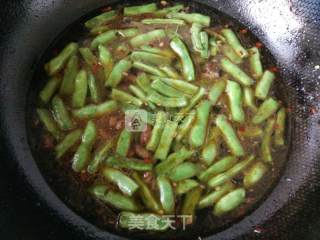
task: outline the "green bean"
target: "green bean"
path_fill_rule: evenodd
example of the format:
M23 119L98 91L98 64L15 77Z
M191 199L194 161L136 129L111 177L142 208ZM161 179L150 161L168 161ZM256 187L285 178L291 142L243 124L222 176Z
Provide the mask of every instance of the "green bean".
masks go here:
M209 165L214 161L218 154L219 148L218 144L217 144L216 140L212 139L203 147L203 148L201 152L201 158L202 162L203 162L207 165Z
M223 70L230 75L237 81L244 86L250 86L254 84L254 80L250 77L239 67L226 58L222 58L220 64Z
M194 151L189 150L184 147L181 148L181 149L169 155L167 159L164 161L158 164L155 168L157 175L163 175L167 174L174 168L182 163L186 160L190 158L194 153Z
M168 57L168 58L172 59L176 58L175 57L174 51L173 53L171 49L165 49L153 47L151 47L148 45L144 45L140 47L141 50L149 53L152 53L164 56L164 57Z
M244 131L239 131L239 135L242 137L246 137L253 138L261 137L263 135L263 131L260 127L256 126L247 126L242 130Z
M174 120L177 122L180 122L191 109L200 101L205 94L205 90L204 88L200 88L197 94L192 97L189 102L189 104L178 112L177 115Z
M107 203L120 210L122 210L136 212L141 210L140 206L135 201L135 200L130 197L124 195L113 191L111 190L106 193L101 200Z
M129 131L125 128L124 128L121 133L118 139L116 150L116 153L123 157L127 156L129 150L131 145L132 137L132 132Z
M129 41L132 46L134 47L138 47L144 45L146 45L159 39L165 38L166 36L166 34L164 30L162 29L158 29L142 34L140 34L136 36Z
M181 13L175 12L173 12L166 15L168 16L166 17L171 18L178 19L182 19L189 23L198 23L203 25L207 27L211 26L210 25L210 17L208 16L196 13L189 13L179 12Z
M193 147L198 147L202 146L204 142L206 137L207 127L209 119L211 105L209 101L205 100L199 104L199 105L196 110L196 119L194 125L191 129L189 135L189 144Z
M66 136L58 145L57 144L55 148L56 156L57 158L61 158L66 152L80 140L82 133L82 131L78 129L73 131L67 135Z
M167 57L157 54L141 51L133 51L130 56L131 60L141 62L143 62L147 64L163 65L164 64L171 64L172 60L171 58Z
M164 129L161 136L159 144L155 153L154 156L155 159L165 160L166 159L170 149L171 144L176 134L177 124L178 123L168 120L165 125Z
M93 27L90 31L91 34L94 35L98 35L107 31L110 30L110 26L106 25L102 25L102 26Z
M105 84L106 86L115 87L119 84L123 77L123 73L128 71L132 66L132 62L126 59L122 59L117 63L116 64L112 70Z
M116 168L121 168L138 171L143 171L143 172L147 171L151 171L153 166L152 163L146 163L142 161L139 159L130 158L122 157L119 155L110 157L106 160L106 164L109 166Z
M92 49L96 49L100 44L104 45L109 43L115 40L117 36L117 35L115 30L110 30L108 31L103 33L95 37L92 41L90 47Z
M175 191L177 195L182 195L186 193L199 186L199 183L197 181L190 179L186 179L184 180L183 180L179 182L178 183L176 188Z
M223 157L222 159L218 161L213 164L207 169L198 176L199 180L203 182L207 182L208 180L214 176L227 170L234 166L238 160L237 157L233 156L230 155L230 156Z
M230 45L226 44L224 44L221 48L223 55L225 56L233 62L233 63L238 64L242 63L242 58L238 56Z
M246 194L245 189L241 188L239 188L232 191L226 195L221 198L216 204L214 208L213 213L216 216L221 216L235 209L244 202Z
M156 107L153 103L149 102L145 93L138 87L134 85L130 85L129 88L130 91L138 98L142 101L143 101L143 104L148 105L151 109L155 109Z
M189 162L185 162L181 164L172 169L168 175L171 180L176 182L182 180L191 178L195 176L200 172L200 168L199 165Z
M171 19L155 18L150 18L146 19L143 19L141 22L144 24L170 24L181 25L185 25L185 22L183 20L177 19Z
M102 45L99 45L98 47L99 55L99 59L104 69L104 75L106 80L108 79L110 74L112 71L113 65L114 65L112 56L110 52L107 48Z
M219 50L218 45L214 37L210 37L209 39L210 53L211 56L214 57L216 56Z
M232 126L228 121L226 116L221 114L219 115L218 115L215 121L215 122L217 126L221 132L224 138L224 139L230 150L235 156L243 156L244 154L244 150L238 137Z
M139 30L136 28L127 28L125 29L118 29L117 32L120 36L127 38L133 37L139 34Z
M163 65L159 66L159 67L161 71L162 71L171 78L175 79L179 79L180 77L179 73L177 72L175 68L168 65Z
M190 56L187 48L183 41L180 38L176 37L175 37L171 40L170 45L170 46L174 52L178 55L181 61L183 69L183 73L184 77L187 81L194 81L195 79L195 70L194 65Z
M132 176L135 181L139 186L139 194L143 202L148 209L154 212L161 214L163 213L163 210L162 210L160 205L152 192L147 185L141 178L138 173L134 172L132 175Z
M259 106L257 113L254 116L252 120L252 123L257 124L259 124L263 122L275 113L279 107L279 103L271 97L267 99Z
M119 226L124 229L134 230L135 229L134 225L135 221L138 221L135 219L139 219L139 221L142 221L143 225L139 224L139 229L141 230L156 231L164 231L168 230L170 226L168 223L168 217L158 215L150 213L142 213L136 214L128 212L121 212L119 217L120 221L119 222ZM150 218L154 224L150 224L149 222L151 221Z
M113 20L117 17L117 12L113 10L106 12L99 15L93 18L92 18L85 22L85 27L86 27L91 29L95 27L100 26L109 22Z
M144 73L141 73L137 76L136 81L137 85L146 93L150 93L151 89L150 84L150 80L148 76L143 72Z
M226 182L226 183L222 185L217 187L214 191L201 198L199 202L198 206L200 209L213 206L218 200L229 192L234 189L235 185L231 182Z
M98 170L99 166L106 158L110 153L111 150L115 144L115 143L114 139L109 140L109 139L103 143L99 148L97 148L93 155L92 161L89 164L87 168L88 173L93 174L95 174Z
M95 196L97 198L101 200L107 192L109 189L106 185L98 184L100 185L95 185L91 187L90 186L89 192Z
M83 134L82 137L81 143L73 157L72 162L72 168L75 172L79 172L83 170L89 159L89 157L91 150L96 138L97 132L95 124L91 121L90 120L87 124Z
M140 106L144 103L141 100L121 90L116 89L112 89L111 98L116 101L123 103L133 104L137 106Z
M77 74L79 70L79 58L75 55L71 57L67 63L66 67L64 71L64 75L60 88L60 94L65 95L71 95L74 89L74 82Z
M283 108L282 108L278 111L277 115L276 120L274 140L275 145L280 146L284 145L285 142L284 139L285 124L286 118L286 110Z
M247 51L241 44L235 33L230 29L223 29L221 32L226 39L226 40L228 43L234 50L239 57L244 58L249 56L247 55L249 55Z
M92 68L97 62L97 58L96 57L90 49L91 48L79 48L79 51L82 57L86 63L87 64Z
M144 64L143 62L134 61L132 66L137 69L145 72L148 73L158 76L162 77L166 77L166 74L157 68L151 65Z
M203 27L201 24L197 23L193 23L191 29L190 27L191 38L193 46L193 49L198 52L201 52L203 48L202 41L201 43L200 33Z
M188 102L185 97L181 96L182 97L167 97L160 94L155 91L153 91L149 94L148 99L148 100L156 104L156 105L171 108L183 107L185 106L189 103Z
M257 110L257 107L255 106L254 95L253 90L251 88L247 87L245 87L244 90L244 106L248 107L250 109L254 112L258 111Z
M161 9L155 12L154 11L154 15L158 17L167 15L168 13L177 12L183 9L184 7L184 5L182 4L176 4L178 5L174 5L174 6Z
M155 151L157 148L160 141L161 135L167 120L167 114L164 112L162 111L158 111L156 117L155 124L152 131L151 136L147 144L146 148L150 151Z
M157 5L155 3L152 3L148 4L136 6L125 7L124 10L124 16L131 16L144 14L148 13L152 13L156 11L157 11Z
M226 82L222 79L220 80L219 80L213 84L208 94L208 98L213 106L217 103L220 97L223 93L225 90L226 86Z
M271 165L273 161L272 159L271 146L271 142L273 131L274 133L275 120L274 118L270 118L269 120L268 118L264 131L264 135L262 139L261 148L261 152L262 160L268 163L271 163Z
M245 175L243 181L244 186L246 189L250 189L251 188L258 183L267 172L268 171L268 167L262 162L257 162L251 167Z
M168 78L153 76L150 77L154 80L155 80L159 79L168 85L188 95L193 95L197 93L199 89L199 87L195 85L189 83L183 80L180 80Z
M202 48L200 54L202 58L207 59L208 59L210 55L209 52L209 38L207 32L203 31L201 32L200 33L200 38L202 46Z
M173 189L169 179L165 176L160 176L158 177L157 178L157 185L159 189L160 201L165 214L171 214L174 212L175 206L175 199Z
M74 126L74 124L69 114L63 101L59 96L55 96L52 100L52 106L54 117L57 122L59 126L62 130L69 130L73 128Z
M48 132L52 134L55 139L59 140L61 137L61 133L56 123L52 117L50 112L46 109L39 108L37 109L37 113L38 115L40 120Z
M225 182L230 180L234 177L239 174L243 171L255 160L255 156L254 155L250 155L238 163L228 170L213 177L208 181L208 186L212 188L214 188L225 183Z
M187 193L184 199L181 211L181 214L185 216L193 216L190 218L186 219L186 224L192 224L194 221L195 215L195 211L202 194L202 189L199 185L199 187L193 189Z
M80 70L76 77L75 82L75 89L73 93L72 100L72 106L76 108L83 107L84 103L85 104L87 93L88 87L87 72L84 70Z
M253 47L249 49L248 48L249 58L249 64L251 73L254 79L260 79L263 73L263 69L260 57L260 52L258 48L257 47Z
M112 100L109 100L105 102L98 105L94 105L92 104L73 111L73 115L78 118L82 119L83 118L91 118L96 117L101 115L110 113L118 109L119 106L118 106L117 102Z
M50 76L51 76L59 72L63 68L65 64L71 56L72 56L77 52L78 48L79 47L77 43L71 42L55 57L52 59L46 64L45 65L45 69Z
M94 103L97 103L101 101L101 93L99 84L94 75L90 72L88 74L88 85L91 98Z
M179 141L181 141L185 135L189 132L195 120L196 116L196 111L194 110L187 115L178 127L177 132L176 140Z
M39 97L43 103L48 103L59 87L59 86L61 82L61 78L59 77L53 77L49 79L49 80L46 84L44 88L40 91L39 96Z
M258 82L256 86L255 92L255 96L260 99L266 99L270 90L272 84L275 78L275 74L268 70L266 70L263 74L261 78Z
M110 182L118 186L119 189L125 194L129 196L131 196L138 190L139 186L129 177L120 171L115 169L106 167L106 168L103 169L103 176Z
M229 100L229 104L231 112L232 120L236 122L243 123L245 120L245 113L242 107L242 95L241 86L236 82L227 80L226 93L227 93Z
M182 93L183 92L181 92L160 80L158 79L151 83L151 88L152 88L158 92L168 97L181 97Z

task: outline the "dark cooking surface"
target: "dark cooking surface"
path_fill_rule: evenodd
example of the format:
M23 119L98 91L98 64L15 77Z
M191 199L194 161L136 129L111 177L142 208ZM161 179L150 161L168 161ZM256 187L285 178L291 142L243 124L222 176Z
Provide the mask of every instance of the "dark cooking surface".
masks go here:
M320 29L320 1L316 0L276 0L246 0L238 1L249 7L241 11L231 3L235 1L211 0L216 5L221 4L228 13L236 18L243 14L248 10L255 12L254 2L264 5L266 11L275 8L283 15L279 20L270 13L267 23L273 25L273 30L281 34L293 32L296 37L290 41L280 34L280 48L283 54L281 59L285 65L290 65L292 57L299 58L300 73L310 73L308 78L302 79L306 82L305 90L319 98L320 90L320 80L311 82L310 78L315 79L320 75L320 69L315 69L315 65L320 65L320 46L318 41ZM256 236L266 236L262 239L318 239L320 226L319 209L320 198L319 183L319 163L312 159L317 153L308 152L309 146L316 144L319 146L320 132L319 113L311 118L308 112L315 103L314 99L306 95L304 90L300 89L299 104L304 104L307 108L299 110L299 120L300 130L310 126L310 118L317 119L312 124L314 131L310 133L303 132L310 141L304 141L307 145L303 146L301 161L307 160L305 164L307 171L299 170L297 178L305 179L309 193L304 195L304 187L295 192L293 187L296 180L291 181L288 189L283 189L283 194L293 193L289 206L285 207L278 216L272 219L276 226L267 223L267 228L256 228L267 234L261 234L251 233L252 239ZM45 214L48 209L42 208L25 187L23 179L17 178L12 168L9 172L4 167L2 162L4 158L8 164L12 159L1 153L0 176L0 233L1 239L50 239L72 239L66 233L67 227L53 220L53 218ZM10 46L2 50L6 36L13 32L12 26L20 19L24 19L19 23L37 22L38 14L44 14L54 1L33 1L9 0L3 1L0 10L0 23L10 19L10 25L1 26L0 33L0 58L4 54L14 54L16 50L14 46ZM283 29L283 22L291 18L293 13L297 15L291 29ZM61 31L53 27L37 33L41 38L45 33ZM70 1L62 1L69 7L73 7L81 12L85 12L84 9L78 8ZM291 51L296 43L304 53ZM30 49L26 49L25 57L29 58L28 52L37 46L31 44ZM33 16L26 14L32 8L37 8ZM7 79L1 79L1 88L5 88ZM262 21L266 19L257 12L256 17ZM4 60L0 63L12 68L20 67L15 65L8 66ZM70 15L67 20L72 21L78 17ZM66 19L51 19L59 22L66 21ZM292 81L292 85L298 87L298 82ZM290 9L280 6L291 5ZM249 18L241 18L245 23ZM276 39L268 39L271 44ZM296 218L292 218L296 212ZM279 229L275 233L273 229ZM29 3L24 5L20 2ZM258 22L260 26L264 23ZM37 57L33 56L35 62Z

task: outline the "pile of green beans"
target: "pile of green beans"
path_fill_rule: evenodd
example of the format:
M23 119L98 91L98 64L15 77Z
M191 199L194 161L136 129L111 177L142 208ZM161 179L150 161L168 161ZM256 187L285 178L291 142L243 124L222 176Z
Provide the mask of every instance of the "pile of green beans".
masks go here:
M57 161L70 162L70 169L80 182L85 175L92 186L88 191L95 199L119 211L121 228L129 228L130 217L155 218L159 224L148 229L140 226L140 230L165 231L164 215L190 215L187 225L195 222L197 209L209 208L216 218L247 208L246 197L259 186L274 165L274 149L285 147L286 111L282 103L275 98L273 88L277 75L263 67L259 48L245 45L231 28L209 28L214 20L202 14L185 11L185 6L181 4L161 8L154 3L107 11L88 20L83 25L89 30L87 39L67 44L58 54L45 65L48 80L39 94L39 106L36 111L45 133L52 140ZM148 117L143 123L147 125L143 131L134 132L123 123L127 111L144 110ZM206 79L200 66L215 63L220 75Z

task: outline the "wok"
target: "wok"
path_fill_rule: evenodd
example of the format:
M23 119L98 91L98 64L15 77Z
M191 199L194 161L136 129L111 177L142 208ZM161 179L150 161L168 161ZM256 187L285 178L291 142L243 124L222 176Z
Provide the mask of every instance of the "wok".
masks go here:
M319 1L253 0L232 1L215 0L207 1L196 0L187 2L194 10L213 16L218 13L229 16L250 29L269 50L271 54L277 61L283 81L281 89L290 111L290 134L291 142L287 162L279 180L265 200L245 217L215 232L210 231L210 223L203 222L202 226L179 236L157 236L161 239L196 239L200 237L210 239L288 239L286 229L292 224L305 224L299 217L302 211L310 211L317 207L317 195L313 194L319 185L320 133L319 111L320 107L320 48L316 38L320 28L320 5ZM1 31L0 92L1 126L2 139L10 156L6 164L11 164L24 181L25 186L42 202L44 211L65 224L75 237L79 239L130 239L131 235L111 230L107 231L96 226L67 206L48 184L48 180L42 174L34 159L38 157L32 150L30 136L30 117L28 109L30 108L30 95L34 94L40 83L36 78L39 65L45 58L46 52L53 47L57 36L72 23L98 8L119 2L123 4L134 3L141 3L146 1L116 1L86 0L70 1L57 0L49 1L24 0L22 1L8 1L2 5L0 27ZM141 235L138 239L147 239L148 236Z

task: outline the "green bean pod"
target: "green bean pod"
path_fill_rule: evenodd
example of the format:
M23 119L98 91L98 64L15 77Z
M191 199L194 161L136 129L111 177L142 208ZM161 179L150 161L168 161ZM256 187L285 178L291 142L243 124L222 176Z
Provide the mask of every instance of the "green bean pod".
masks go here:
M223 29L221 32L222 34L225 38L229 45L232 47L239 57L244 58L248 57L248 52L241 44L235 33L230 29Z
M260 82L259 80L256 86L255 93L255 95L256 97L263 100L266 99L268 95L272 84L275 78L275 74L268 70L266 70L263 74L260 80Z
M131 145L132 137L132 132L129 131L125 128L124 128L121 133L118 139L117 145L116 148L116 153L123 157L127 156L128 153Z
M214 37L210 37L209 39L210 53L211 56L214 57L218 54L219 48L217 43Z
M180 38L176 37L171 40L170 45L172 49L179 57L182 63L183 68L183 72L184 78L188 81L194 81L195 79L195 70L194 65L190 56L187 48L183 41Z
M221 114L219 115L218 115L215 121L215 122L217 126L221 132L224 138L224 139L230 150L235 156L243 156L244 154L244 150L238 137L232 126L228 121L226 116Z
M185 25L185 21L184 20L176 19L171 19L155 18L150 18L146 19L143 19L141 22L144 24L150 25L151 24L156 24L154 25L162 24L171 25L169 24L180 25Z
M139 34L139 29L137 28L128 28L124 29L119 29L117 30L117 34L125 38L130 38L135 36Z
M155 41L166 37L166 34L164 30L162 29L158 29L142 34L140 34L136 36L129 41L132 47L137 47L148 44Z
M147 171L151 171L153 167L153 164L151 163L146 163L140 159L131 158L123 157L119 155L115 155L117 156L112 156L110 157L105 161L106 165L114 168L118 168L132 170L144 172Z
M155 151L157 148L160 141L161 135L162 133L167 120L167 115L165 112L161 111L159 111L156 116L155 124L152 131L151 136L146 146L147 150L151 151Z
M74 82L78 72L79 72L79 58L75 55L71 57L67 63L66 67L64 71L64 75L60 88L60 94L65 95L71 95L74 89Z
M54 118L62 130L69 130L73 128L74 128L74 124L71 118L70 117L69 113L63 101L59 96L55 96L52 100L52 106Z
M229 59L234 63L237 64L241 64L243 60L242 59L242 58L238 56L231 46L227 44L224 44L221 48L223 55L225 56Z
M127 104L132 104L138 106L140 106L144 103L141 100L121 90L116 89L112 89L111 96L112 99L119 102Z
M171 214L174 212L175 206L175 198L172 186L169 179L165 176L158 176L157 179L157 185L159 190L160 200L163 209L165 214Z
M207 165L208 166L212 164L212 163L216 158L219 154L220 149L220 145L219 141L220 135L221 137L220 131L217 127L213 127L211 131L209 136L207 138L207 142L204 146L201 152L201 161Z
M248 189L249 189L256 185L263 177L267 172L268 171L268 167L262 162L257 162L248 170L244 177L243 182L245 188Z
M166 159L170 149L171 145L172 142L176 134L177 125L179 125L177 123L169 120L166 123L161 136L159 144L155 153L154 156L155 159L165 160Z
M179 126L178 126L176 139L177 141L181 141L185 135L189 132L196 118L196 112L197 111L193 110L185 117Z
M84 26L90 29L100 26L109 22L113 20L117 17L117 12L113 10L106 12L92 18L85 22Z
M95 37L92 41L90 47L92 49L96 49L100 44L103 45L107 44L115 40L117 36L117 32L114 30L110 30L108 31L103 33Z
M239 134L241 137L254 138L262 137L263 133L262 127L261 129L259 126L247 126L242 130L244 131L239 131Z
M37 113L38 115L40 120L48 132L51 133L54 138L58 140L60 139L62 135L59 129L50 112L46 109L39 108L37 109Z
M168 13L177 12L178 12L184 8L184 5L182 4L177 4L171 7L169 7L163 8L153 13L154 15L158 17L162 17L168 14Z
M190 179L184 179L186 180L179 181L177 184L175 191L177 195L182 195L186 193L199 186L199 183L197 181Z
M225 182L230 180L234 177L242 172L255 160L255 156L254 155L250 155L238 163L228 170L213 177L208 181L208 186L212 188L214 188L225 183Z
M151 65L144 64L143 62L134 61L132 66L137 69L145 72L151 74L162 77L166 77L166 74L159 69Z
M216 203L214 207L213 214L216 216L221 216L228 213L233 210L235 209L243 203L245 199L246 195L245 189L241 188L239 188L232 191L224 196Z
M139 47L141 48L140 49L145 52L151 53L163 56L169 58L173 60L175 57L175 53L170 49L164 49L160 48L152 47L148 45L143 45Z
M270 118L269 120L268 118L264 131L264 135L262 139L261 148L261 152L262 160L266 162L271 164L273 163L271 149L272 139L272 135L274 131L275 124L275 120L274 118Z
M181 96L183 93L174 88L169 85L168 85L162 81L158 79L151 83L151 88L152 88L161 94L162 94L168 97L175 97L173 98L181 97Z
M157 5L155 3L152 3L148 4L136 6L125 7L123 11L124 16L131 16L144 14L148 13L152 13L156 11L157 11Z
M177 72L175 68L170 66L171 65L161 65L163 66L159 66L160 70L165 73L165 74L171 78L175 79L179 79L180 77L179 73Z
M107 203L116 208L123 211L128 211L137 212L141 210L141 208L135 200L130 197L124 195L111 190L110 189L101 199L102 201Z
M116 64L113 68L105 84L106 86L115 87L120 83L123 77L123 73L128 71L132 66L132 62L126 59L123 59L116 63Z
M88 86L91 98L94 103L97 103L101 101L101 91L99 83L95 77L92 73L93 72L89 72L88 75Z
M112 168L107 168L107 167L103 169L103 175L106 179L112 183L113 183L125 194L129 196L131 196L138 190L139 186L129 177L120 171Z
M46 64L45 63L45 68L48 74L51 76L59 72L63 68L65 64L71 56L73 56L78 50L78 44L74 42L72 42L67 45L66 46L60 53Z
M183 80L180 80L168 78L162 77L152 76L151 78L154 80L160 80L162 81L166 84L182 92L187 95L193 95L197 93L199 89L199 87L195 85L189 83Z
M242 107L242 93L241 86L236 82L227 80L226 93L227 93L229 100L229 104L231 112L232 120L236 122L243 123L245 120L245 113Z
M61 82L61 78L57 77L53 77L49 79L49 80L46 84L44 88L40 91L39 96L39 97L44 104L48 103L55 93L59 87Z
M80 70L76 77L75 82L75 89L72 96L72 106L76 108L79 108L84 106L86 99L88 88L87 72L84 70Z
M197 175L200 171L199 165L189 162L185 162L181 164L172 169L168 175L171 180L176 182L179 181L191 178Z
M285 108L281 108L278 112L277 114L276 121L275 129L274 140L275 145L279 146L283 146L285 143L284 136L285 128L286 116L286 112Z
M194 221L196 208L198 204L202 194L202 189L199 185L199 187L193 189L187 193L184 199L181 211L181 214L185 216L193 216L190 218L186 219L186 224L192 224Z
M189 135L189 144L193 147L198 147L202 146L204 142L206 137L207 127L209 119L210 110L211 106L210 102L206 100L202 101L204 102L201 102L196 110L196 119L194 125L191 129Z
M259 106L257 113L254 116L252 120L252 123L255 124L259 124L263 122L275 113L279 107L279 103L271 97L267 99Z
M167 64L171 64L172 60L171 58L161 55L158 54L141 51L135 51L131 53L130 57L132 61L143 62L147 64L162 65Z
M209 38L207 32L203 31L201 32L200 33L200 38L202 46L202 48L200 52L200 56L205 59L208 59L210 55L209 50Z
M142 101L143 101L143 104L148 105L151 109L155 109L157 107L154 104L148 101L147 96L144 92L143 90L138 87L134 85L130 85L129 88L130 91L138 98Z
M249 49L248 48L249 58L249 64L251 73L254 79L260 79L263 73L263 69L261 61L260 52L258 48L257 47L253 47Z
M105 46L101 45L99 45L98 48L99 55L99 59L102 65L103 66L105 79L108 80L109 77L112 71L114 63L113 60L112 56L110 52Z
M78 118L82 119L86 118L90 118L97 117L101 115L110 113L118 109L119 106L118 106L117 102L112 100L109 100L105 102L97 105L94 105L92 104L73 111L73 115Z
M190 27L191 38L193 46L193 49L198 52L201 52L203 48L202 41L201 43L200 33L203 27L201 24L197 23L193 23L191 29Z
M234 185L232 182L226 182L226 183L222 185L217 187L214 191L206 195L200 199L198 206L198 208L203 209L201 208L211 207L222 197L232 190L233 190L235 186Z
M167 107L170 108L174 108L185 107L188 103L187 99L183 96L179 97L167 97L160 94L155 91L152 91L148 96L148 100L153 103L159 106Z
M78 129L73 131L67 135L65 137L58 145L57 144L55 148L56 156L57 158L61 158L66 152L80 140L82 133L82 131Z
M244 90L244 106L249 108L250 109L254 112L258 111L257 110L257 108L255 104L254 97L254 93L252 89L248 87L245 87Z
M79 51L86 64L92 68L92 67L98 62L96 57L93 53L90 48L79 48Z
M207 27L211 26L210 25L210 17L202 14L196 13L191 13L177 12L173 12L166 15L168 16L166 17L171 18L178 19L182 19L189 23L196 23L201 24Z

